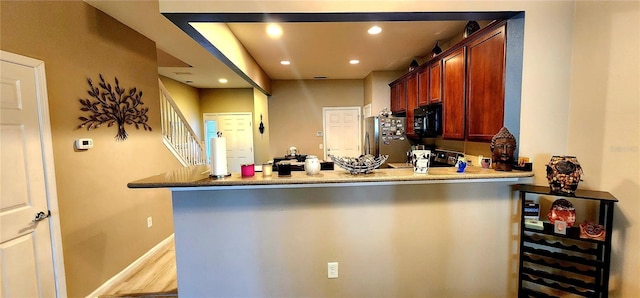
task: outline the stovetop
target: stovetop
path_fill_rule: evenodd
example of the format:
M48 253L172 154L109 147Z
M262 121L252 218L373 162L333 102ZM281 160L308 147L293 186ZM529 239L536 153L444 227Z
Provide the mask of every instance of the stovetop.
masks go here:
M440 149L436 149L433 151L433 155L430 166L433 167L454 167L459 157L464 157L464 153L453 151Z

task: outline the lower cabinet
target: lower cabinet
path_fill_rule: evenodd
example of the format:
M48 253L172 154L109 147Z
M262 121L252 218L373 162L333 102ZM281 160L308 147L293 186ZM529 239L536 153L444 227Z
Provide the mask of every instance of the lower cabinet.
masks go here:
M619 201L609 193L600 191L577 190L574 196L550 193L548 187L521 184L513 187L520 192L521 208L521 215L525 214L526 199L528 194L552 196L566 199L570 201L585 200L596 201L598 206L597 224L604 226L605 238L597 240L586 236L582 233L577 221L573 227L567 228L564 234L558 232L550 222L543 222L543 226L538 228L528 227L525 223L524 215L521 219L519 262L518 297L564 297L568 295L586 297L608 297L608 292L611 246L614 203ZM577 214L586 210L576 210Z

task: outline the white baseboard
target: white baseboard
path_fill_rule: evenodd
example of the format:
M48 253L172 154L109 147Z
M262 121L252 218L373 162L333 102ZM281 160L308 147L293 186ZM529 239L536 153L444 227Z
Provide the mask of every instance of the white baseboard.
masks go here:
M117 284L123 282L129 275L137 270L145 261L164 248L168 245L170 245L174 238L174 234L172 234L152 248L147 252L121 271L108 280L90 294L85 297L90 298L96 298L101 295L108 294L105 291Z

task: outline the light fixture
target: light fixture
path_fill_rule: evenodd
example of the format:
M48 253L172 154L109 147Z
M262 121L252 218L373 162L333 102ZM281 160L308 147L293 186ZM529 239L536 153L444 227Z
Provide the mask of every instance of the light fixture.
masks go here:
M291 62L287 60L284 60L280 61L280 64L285 65L290 65L291 63Z
M368 33L372 35L378 34L381 33L382 29L381 27L377 26L372 26L372 27L368 29Z
M361 63L360 62L360 61L356 59L352 59L354 60L350 60L349 63L353 65Z
M282 29L278 24L269 24L267 27L266 31L268 35L269 36L273 38L277 38L281 36L283 34Z
M228 80L224 78L221 78L217 81L220 83L225 84L229 81Z

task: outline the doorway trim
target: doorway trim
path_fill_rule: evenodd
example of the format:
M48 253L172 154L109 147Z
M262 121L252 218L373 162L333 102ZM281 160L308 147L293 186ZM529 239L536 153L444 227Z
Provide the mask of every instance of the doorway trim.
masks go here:
M50 225L50 229L51 245L54 269L54 281L57 297L67 297L66 283L60 222L55 174L54 159L53 149L46 82L45 67L44 62L36 59L0 50L0 60L34 68L36 85L36 92L38 111L38 119L40 127L40 138L43 162L45 187L48 210L52 212L49 219Z

